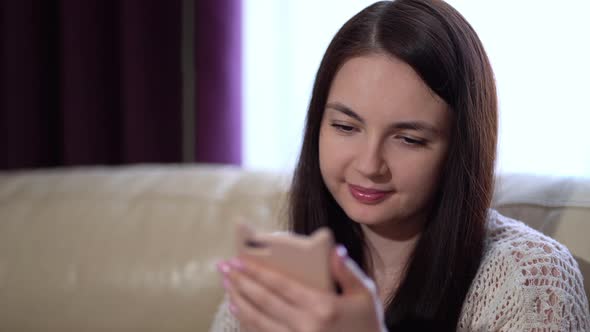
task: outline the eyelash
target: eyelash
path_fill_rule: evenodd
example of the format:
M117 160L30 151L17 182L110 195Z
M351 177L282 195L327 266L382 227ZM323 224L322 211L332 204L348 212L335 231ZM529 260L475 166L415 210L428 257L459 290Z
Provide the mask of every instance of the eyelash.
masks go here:
M426 141L420 140L415 139L403 136L399 137L399 138L403 140L403 143L412 146L424 146L426 145Z
M419 147L420 146L425 146L427 142L423 140L420 140L412 138L405 136L397 136L395 138L397 139L401 139L403 143L409 146ZM345 134L350 134L357 129L353 126L346 125L334 123L330 125L333 127L338 131Z
M356 128L352 126L333 123L332 126L333 127L337 130L343 133L349 134L353 132Z

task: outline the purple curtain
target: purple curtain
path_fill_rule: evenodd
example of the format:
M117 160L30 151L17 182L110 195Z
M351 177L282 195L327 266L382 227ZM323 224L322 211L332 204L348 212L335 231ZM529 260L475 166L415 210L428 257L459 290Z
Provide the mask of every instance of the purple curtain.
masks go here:
M61 48L61 108L63 113L64 157L65 164L90 164L99 161L111 163L158 162L170 162L181 161L181 141L179 135L181 123L181 77L179 72L181 23L179 19L180 1L135 0L117 1L91 0L62 0L60 14L62 43Z
M95 164L118 164L148 162L183 162L182 147L183 142L181 41L182 33L182 0L63 0L59 1L3 0L0 7L0 169L12 169ZM240 1L197 0L195 8L195 75L197 81L194 140L196 161L240 164ZM201 30L203 22L208 22L205 30Z
M241 160L241 35L242 10L241 0L212 0L208 1L196 1L196 105L197 109L196 118L196 159L220 163L240 164Z
M58 54L55 49L57 42L57 15L55 6L45 1L24 1L3 1L0 6L0 133L0 165L4 168L34 167L40 165L56 165L61 154L61 138L58 133L60 122L57 106L58 102L57 60Z

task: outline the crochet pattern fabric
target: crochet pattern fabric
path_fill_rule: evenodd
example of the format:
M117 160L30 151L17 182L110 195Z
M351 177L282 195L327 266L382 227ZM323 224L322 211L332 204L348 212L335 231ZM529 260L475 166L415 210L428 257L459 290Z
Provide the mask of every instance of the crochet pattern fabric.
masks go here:
M484 246L484 255L479 269L468 292L457 327L457 331L590 331L590 313L581 275L577 263L565 246L520 222L501 215L494 210L490 210L487 226L487 234ZM244 332L236 318L229 312L227 296L218 308L210 332Z

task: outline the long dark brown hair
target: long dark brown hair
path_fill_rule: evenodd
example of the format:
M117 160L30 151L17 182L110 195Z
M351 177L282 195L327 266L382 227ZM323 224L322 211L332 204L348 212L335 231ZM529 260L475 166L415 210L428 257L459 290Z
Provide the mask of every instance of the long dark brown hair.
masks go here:
M316 76L308 111L302 149L294 175L289 204L289 228L298 234L309 234L320 227L329 226L334 233L336 241L346 246L350 256L371 276L371 261L365 256L367 246L360 226L349 218L335 201L323 182L319 165L319 131L332 80L345 61L351 58L375 53L393 56L407 63L437 95L446 102L453 115L450 146L427 224L409 259L398 288L390 297L385 309L386 324L391 330L415 323L424 326L432 326L439 330L452 330L456 328L466 294L479 267L482 255L486 218L492 195L497 133L497 103L494 77L488 58L476 33L466 20L450 5L438 0L399 0L378 2L364 9L345 23L332 40L324 56Z

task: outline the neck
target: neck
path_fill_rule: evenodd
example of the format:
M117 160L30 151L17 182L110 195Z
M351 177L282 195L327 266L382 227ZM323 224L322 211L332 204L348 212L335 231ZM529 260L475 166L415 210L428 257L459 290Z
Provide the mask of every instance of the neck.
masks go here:
M421 235L422 230L425 222L425 218L417 218L416 220L399 222L394 224L382 225L361 225L366 241L368 248L368 254L372 265L369 270L378 287L380 292L383 292L382 297L397 288L398 285L407 263L408 259Z

